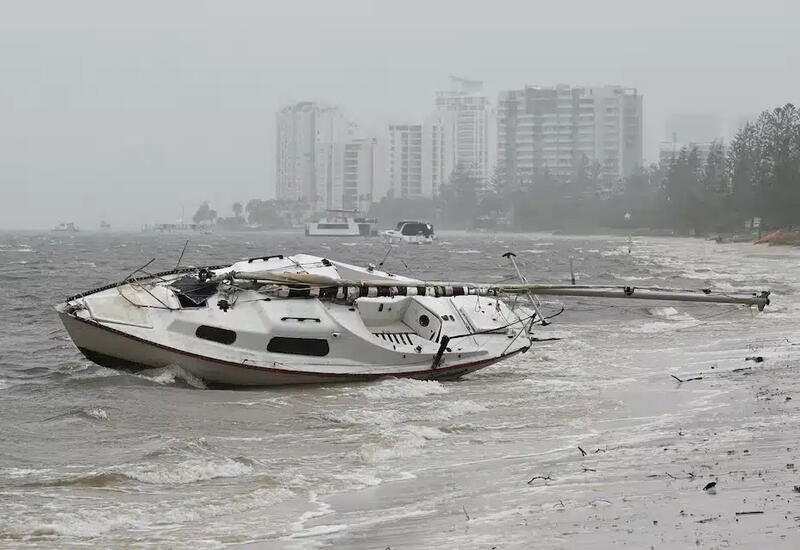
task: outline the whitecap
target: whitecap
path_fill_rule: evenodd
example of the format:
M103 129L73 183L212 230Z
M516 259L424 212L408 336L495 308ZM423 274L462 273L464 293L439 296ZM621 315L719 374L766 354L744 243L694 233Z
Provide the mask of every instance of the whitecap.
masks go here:
M726 281L713 281L713 287L717 290L724 292L735 292L736 288L733 285Z
M209 460L197 458L171 464L150 464L136 465L122 469L118 472L137 481L150 484L185 484L219 478L231 478L246 475L253 471L253 467L243 461L226 458Z
M639 276L625 275L614 273L608 273L612 276L617 279L625 281L649 281L654 278L650 276L645 276L643 277Z
M103 409L99 407L95 407L91 408L85 409L81 412L87 416L99 420L107 420L108 416L107 412Z
M648 310L651 315L658 317L670 317L680 314L674 307L655 307Z
M487 411L486 406L470 400L458 400L441 404L437 404L433 407L436 419L445 420L476 413ZM422 418L432 416L425 413Z
M169 365L165 367L145 370L135 375L140 377L159 384L166 385L174 384L179 380L181 380L190 386L199 389L207 389L203 380L188 372L178 365Z
M335 475L332 476L338 480L347 482L349 489L379 486L383 481L382 479L368 472L351 471L346 473Z
M222 496L218 497L212 496L189 502L185 507L176 507L173 502L156 500L146 506L110 503L101 509L86 507L75 507L47 514L46 518L38 519L27 514L11 518L5 518L3 530L5 535L13 537L32 537L53 536L87 538L99 537L112 532L147 530L159 525L184 524L219 517L232 517L255 510L262 510L272 504L283 501L293 496L291 491L281 488L258 489L239 497Z
M381 442L366 444L358 451L359 458L366 463L373 463L416 455L427 441L440 439L447 437L445 433L438 429L426 426L416 425L406 425L401 428L387 433Z
M375 400L400 399L422 397L429 395L442 394L448 393L447 388L438 381L430 380L419 380L407 378L392 378L379 381L378 383L364 387L359 391L367 398Z
M12 467L10 468L6 468L0 469L0 477L4 477L14 479L27 478L33 475L38 475L50 473L52 472L52 470L46 469L41 469L19 468Z
M401 423L408 420L408 415L397 410L381 410L363 409L359 408L340 412L331 412L323 414L322 418L338 424L349 424L386 425L392 425Z

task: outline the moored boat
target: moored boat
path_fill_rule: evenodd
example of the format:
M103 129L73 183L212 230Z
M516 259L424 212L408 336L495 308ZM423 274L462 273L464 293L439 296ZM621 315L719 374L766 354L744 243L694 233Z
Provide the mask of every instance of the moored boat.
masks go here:
M328 210L328 215L318 221L305 223L305 233L307 236L324 237L367 237L375 235L374 227L378 220L361 216L359 212L354 210Z
M408 220L399 222L394 230L384 230L379 233L383 242L390 244L431 244L436 238L433 225L426 222Z

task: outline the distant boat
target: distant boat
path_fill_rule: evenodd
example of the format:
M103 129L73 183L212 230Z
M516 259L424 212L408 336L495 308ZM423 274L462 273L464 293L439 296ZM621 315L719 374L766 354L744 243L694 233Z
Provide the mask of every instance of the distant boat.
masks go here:
M388 244L401 244L405 243L412 244L431 244L435 239L435 232L432 224L426 222L416 221L399 221L395 230L386 230L380 232L381 239Z
M372 219L359 216L359 211L355 210L328 210L329 215L316 222L308 222L305 226L305 235L310 236L335 237L368 237L375 234L373 227L377 223L377 219Z
M76 226L74 222L62 222L52 229L52 231L59 232L78 232L79 230L78 226Z
M107 222L104 220L103 219L100 223L100 228L104 230L110 229L111 227L111 225Z

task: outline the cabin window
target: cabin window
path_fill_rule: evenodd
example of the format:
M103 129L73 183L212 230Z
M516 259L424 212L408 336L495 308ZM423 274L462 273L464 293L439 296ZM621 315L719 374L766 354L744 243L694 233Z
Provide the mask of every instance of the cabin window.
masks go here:
M346 223L318 223L318 229L348 229L350 226Z
M328 341L324 339L304 338L278 337L272 337L267 346L267 350L272 352L298 355L321 356L326 356L329 352L329 346Z
M400 230L402 235L410 236L421 235L425 237L430 237L433 233L433 228L430 224L415 222L409 222L404 224Z
M226 329L204 325L200 325L196 330L196 337L207 340L228 345L235 343L237 337L236 332Z
M427 327L430 323L430 319L427 315L423 314L422 316L421 314L418 320L419 324L423 327Z

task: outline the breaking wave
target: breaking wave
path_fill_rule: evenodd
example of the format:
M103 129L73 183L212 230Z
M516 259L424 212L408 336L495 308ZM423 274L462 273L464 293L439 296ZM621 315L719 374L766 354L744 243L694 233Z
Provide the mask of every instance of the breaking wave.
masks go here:
M103 409L98 407L94 407L92 408L84 409L81 411L86 417L98 420L107 420L108 416L107 412Z
M399 410L378 410L364 409L358 408L340 412L333 412L322 414L321 417L326 420L339 424L349 424L356 425L360 424L373 425L383 425L398 424L407 420L407 415Z
M448 389L438 381L430 380L419 380L407 378L392 378L379 381L375 384L361 389L360 391L366 398L377 400L415 398L431 395L448 393Z
M653 308L649 308L648 311L652 316L666 318L673 318L679 315L679 312L673 307L655 307Z
M212 460L200 459L191 459L175 464L153 465L143 465L135 466L129 470L121 472L125 476L137 481L150 484L186 484L220 478L231 478L246 475L253 471L252 465L245 459L236 459L225 458Z
M135 375L161 385L172 385L182 383L197 389L206 389L206 386L202 379L195 376L177 365L170 365L166 367L144 370Z
M137 482L153 485L182 485L219 478L233 478L253 473L253 468L247 459L241 458L233 459L223 458L210 460L200 459L191 459L171 464L143 464L123 466L103 471L95 471L82 474L26 484L28 486L39 486L54 487L59 486L106 487Z
M415 455L428 441L441 439L446 437L445 433L439 429L426 426L414 425L406 425L401 428L384 434L380 442L364 444L358 451L358 456L363 462L372 464L378 462Z
M117 532L151 529L156 526L174 525L209 520L220 517L233 517L276 504L293 496L292 492L285 488L271 487L256 489L245 494L232 497L226 495L206 497L194 500L185 506L176 506L170 501L146 503L118 504L111 503L101 509L86 507L76 507L49 514L38 514L33 518L23 515L6 519L0 527L0 540L53 537L93 538Z

